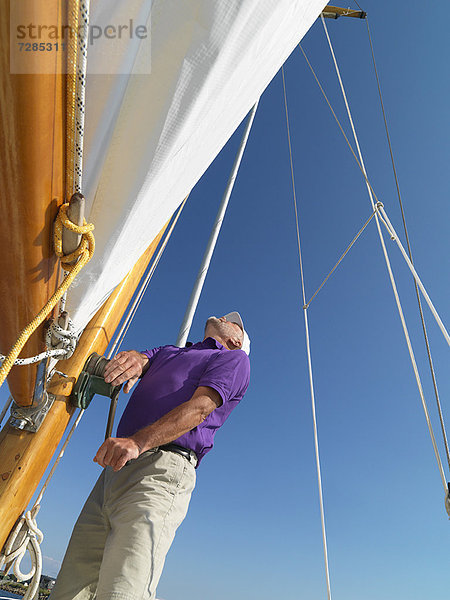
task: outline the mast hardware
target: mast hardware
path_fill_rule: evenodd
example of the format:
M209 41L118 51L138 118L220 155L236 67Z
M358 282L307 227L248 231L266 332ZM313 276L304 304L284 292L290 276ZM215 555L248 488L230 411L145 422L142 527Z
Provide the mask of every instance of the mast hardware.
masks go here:
M360 10L356 10L348 8L342 8L330 5L328 5L323 9L322 14L324 18L338 19L340 17L348 17L364 19L366 18L367 14L365 11Z
M80 193L76 192L69 200L69 206L67 210L67 215L70 221L80 227L84 225L85 207L85 197ZM70 255L78 249L82 240L82 235L66 228L63 228L62 235L62 250L64 255ZM76 258L68 264L75 264L78 258Z
M110 361L97 353L93 353L88 358L79 376L75 385L70 399L73 406L84 410L87 409L95 394L109 397L111 400L106 432L105 439L111 436L117 404L119 394L122 386L115 386L105 382L103 375L106 366Z
M34 433L37 432L45 417L53 404L54 396L46 392L45 387L47 376L47 369L48 357L38 363L32 406L20 406L13 402L11 409L11 416L9 420L9 425L17 429L29 431Z

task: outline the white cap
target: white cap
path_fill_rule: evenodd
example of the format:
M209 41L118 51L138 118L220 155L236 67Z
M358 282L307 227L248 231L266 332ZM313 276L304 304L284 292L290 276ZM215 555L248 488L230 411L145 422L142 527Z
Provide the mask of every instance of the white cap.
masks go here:
M250 338L245 330L243 321L241 316L238 312L234 311L224 315L227 321L238 324L242 328L244 335L243 339L242 350L249 356L250 350Z

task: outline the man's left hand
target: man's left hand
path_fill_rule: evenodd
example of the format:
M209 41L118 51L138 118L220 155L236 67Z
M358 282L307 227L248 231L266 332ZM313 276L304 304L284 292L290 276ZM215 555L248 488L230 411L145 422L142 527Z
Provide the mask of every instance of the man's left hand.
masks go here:
M123 391L127 394L133 386L148 368L149 360L146 355L134 350L120 352L111 360L107 364L104 371L104 376L105 382L116 386L126 382Z
M103 467L110 466L112 467L114 471L119 471L129 460L137 458L141 452L141 448L133 438L115 438L109 437L105 441L98 450L93 460Z

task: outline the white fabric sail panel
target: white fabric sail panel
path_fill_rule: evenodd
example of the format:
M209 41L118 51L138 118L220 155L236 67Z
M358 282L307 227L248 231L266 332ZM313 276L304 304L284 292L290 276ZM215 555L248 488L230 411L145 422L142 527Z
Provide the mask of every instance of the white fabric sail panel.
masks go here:
M123 65L133 65L131 75L89 75L87 80L84 168L84 192L87 198L87 219L95 224L96 249L94 257L80 275L69 293L67 307L78 330L83 329L95 312L132 267L217 155L327 3L321 0L153 0L91 0L91 12L110 10L110 19L146 18L151 31L151 75L137 74L148 70L148 53L137 43L121 55L110 57L97 55L95 47L88 51L88 71L102 72L102 61L108 61L106 72L111 72L111 62L116 62L117 72L123 72Z

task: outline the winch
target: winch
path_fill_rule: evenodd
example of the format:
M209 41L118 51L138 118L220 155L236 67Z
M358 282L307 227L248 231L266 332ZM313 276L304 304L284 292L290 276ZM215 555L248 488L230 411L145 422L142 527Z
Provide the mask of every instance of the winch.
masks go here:
M104 377L104 371L110 360L96 353L92 353L88 358L82 370L72 391L71 400L72 405L79 408L87 409L95 394L105 396L111 399L106 431L105 438L111 437L118 398L122 385L116 386L105 382Z

